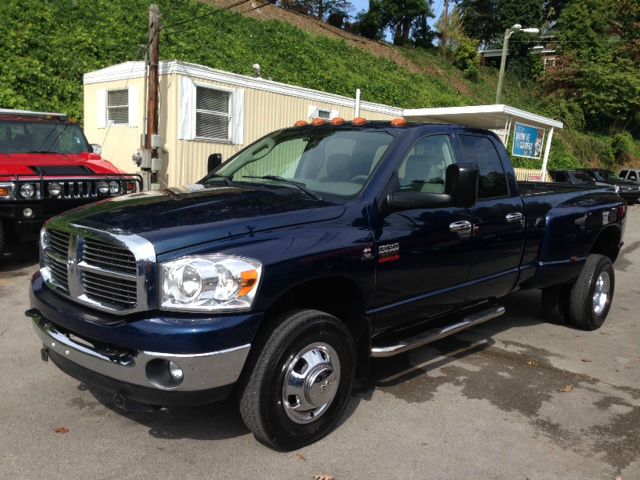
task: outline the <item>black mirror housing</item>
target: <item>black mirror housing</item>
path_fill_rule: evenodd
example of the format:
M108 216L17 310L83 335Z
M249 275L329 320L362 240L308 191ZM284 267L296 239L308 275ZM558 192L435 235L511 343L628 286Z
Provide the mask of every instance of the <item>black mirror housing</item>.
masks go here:
M449 195L453 198L453 206L460 208L470 208L477 203L479 187L479 170L476 164L452 164L447 167L445 178L445 193Z
M211 172L222 164L222 154L220 153L214 153L208 156L207 172Z

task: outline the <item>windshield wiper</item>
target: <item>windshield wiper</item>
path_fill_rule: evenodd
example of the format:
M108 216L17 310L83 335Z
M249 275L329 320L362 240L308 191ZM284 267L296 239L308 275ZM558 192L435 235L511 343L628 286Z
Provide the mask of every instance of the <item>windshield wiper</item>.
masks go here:
M322 199L305 188L305 184L298 182L279 176L274 175L254 176L248 176L246 175L241 178L265 179L264 180L278 181L289 184L294 186L309 196L318 201L322 201Z

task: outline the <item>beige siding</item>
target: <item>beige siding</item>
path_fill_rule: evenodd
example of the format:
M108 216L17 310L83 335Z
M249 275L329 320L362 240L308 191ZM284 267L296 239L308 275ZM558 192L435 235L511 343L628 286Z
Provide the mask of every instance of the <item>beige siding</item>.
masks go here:
M164 164L160 176L161 186L175 186L194 182L206 174L207 157L212 153L221 153L225 160L252 142L272 131L293 125L297 120L309 121L309 110L312 106L327 110L336 110L341 118L352 119L354 115L353 108L245 87L244 116L244 145L179 139L180 105L180 74L174 73L160 76L160 134L164 140L164 147L160 154ZM130 158L139 148L140 136L142 132L144 101L144 82L142 78L130 80L90 84L85 85L85 131L90 142L102 144L103 156L125 171L133 171L135 167ZM97 97L99 90L124 88L132 83L139 87L139 123L137 128L123 126L97 127L98 106ZM360 115L371 120L386 120L394 117L366 110L366 105L362 106ZM239 88L225 83L210 81L198 78L194 80L197 85L208 85L225 89Z
M537 181L552 181L550 176L547 172L544 179L540 180L541 173L541 169L536 169L514 168L517 180L522 181L530 181L533 177Z
M144 103L144 82L142 78L96 84L84 85L84 132L90 143L98 144L103 147L102 157L115 165L120 169L129 173L134 172L137 168L132 161L132 155L138 150L142 131ZM126 125L108 125L104 128L98 128L99 103L98 96L100 92L111 90L126 89L131 86L135 86L138 90L137 112L137 127L130 127Z

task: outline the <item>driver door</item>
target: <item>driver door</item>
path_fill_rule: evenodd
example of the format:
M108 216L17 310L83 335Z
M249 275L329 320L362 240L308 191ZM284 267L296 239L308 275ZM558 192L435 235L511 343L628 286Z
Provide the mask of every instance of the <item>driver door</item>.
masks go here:
M472 251L472 218L469 209L452 207L391 211L383 217L376 241L377 265L376 281L375 322L377 331L382 331L405 324L415 323L452 310L465 302ZM456 162L451 136L444 134L425 136L418 140L406 154L392 181L391 191L397 190L430 193L444 193L446 167Z

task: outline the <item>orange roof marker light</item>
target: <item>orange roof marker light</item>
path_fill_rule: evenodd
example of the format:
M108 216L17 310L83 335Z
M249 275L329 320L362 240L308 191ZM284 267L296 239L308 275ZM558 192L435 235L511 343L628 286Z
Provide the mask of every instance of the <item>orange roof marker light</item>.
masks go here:
M299 120L294 123L294 127L300 127L308 125L309 124L305 121L303 120Z
M396 127L403 127L407 126L407 121L403 118L395 118L391 120L391 126Z
M351 123L355 126L360 126L364 125L368 123L368 120L362 117L358 117L354 119L353 119Z
M326 123L325 119L319 118L317 118L313 120L311 124L314 126L320 126L325 124Z
M341 117L336 117L331 120L331 124L334 125L341 125L345 124L345 119Z

